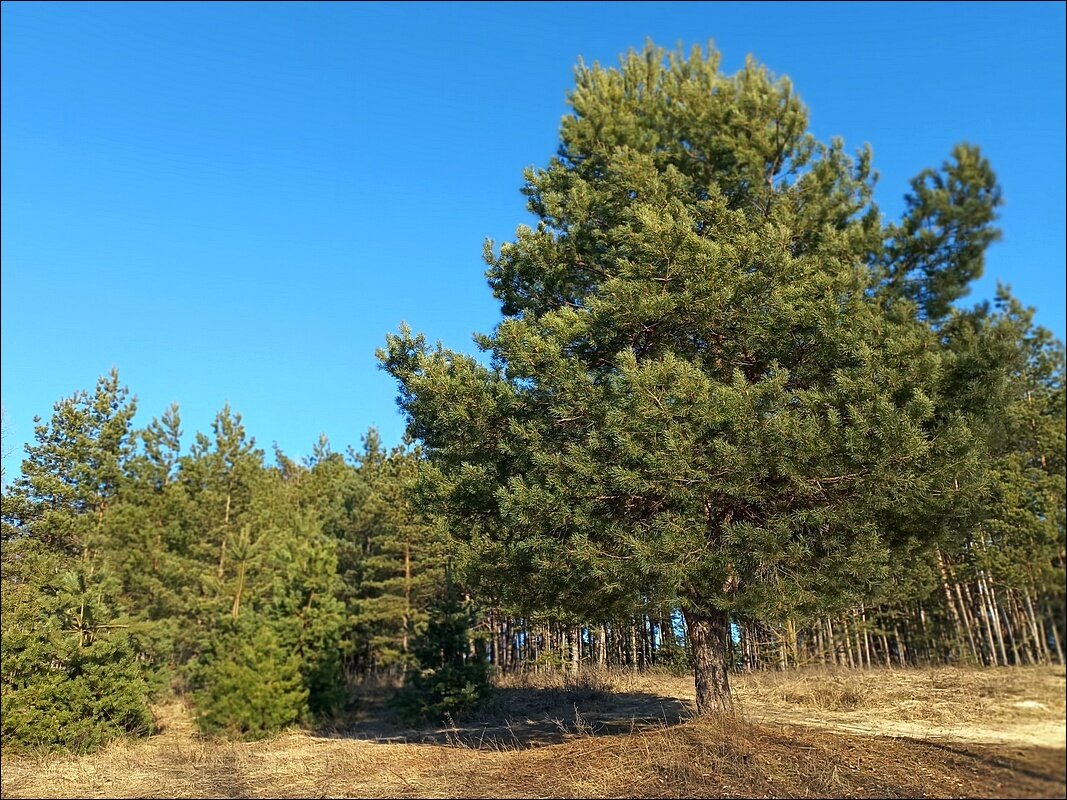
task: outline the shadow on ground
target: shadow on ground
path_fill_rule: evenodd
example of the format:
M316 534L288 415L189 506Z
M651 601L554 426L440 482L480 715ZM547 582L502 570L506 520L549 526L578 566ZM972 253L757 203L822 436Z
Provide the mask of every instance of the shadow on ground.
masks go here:
M974 759L991 767L996 767L1039 780L1067 785L1067 778L1063 753L1049 748L1015 748L974 745L967 747L952 745L944 742L924 741L925 746L961 757ZM1031 761L1036 762L1037 768L1028 767L1020 763L1018 756L1029 754Z
M384 743L430 743L489 750L520 749L554 744L580 737L610 736L672 726L691 718L694 710L680 699L643 692L613 692L584 689L534 688L498 688L484 707L452 720L442 720L440 724L411 727L398 720L385 695L366 697L351 717L315 732L321 737L360 739Z

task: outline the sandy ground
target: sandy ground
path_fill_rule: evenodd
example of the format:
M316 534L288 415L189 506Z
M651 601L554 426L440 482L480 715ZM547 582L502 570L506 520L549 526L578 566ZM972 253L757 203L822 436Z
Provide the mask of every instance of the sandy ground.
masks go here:
M908 722L893 720L867 720L857 722L844 715L813 715L777 712L768 715L752 714L751 719L756 722L769 722L799 725L826 730L866 736L886 736L937 741L1017 745L1027 747L1064 747L1067 736L1067 726L1062 718L1058 721L1039 721L988 727L978 724L941 725L924 722Z

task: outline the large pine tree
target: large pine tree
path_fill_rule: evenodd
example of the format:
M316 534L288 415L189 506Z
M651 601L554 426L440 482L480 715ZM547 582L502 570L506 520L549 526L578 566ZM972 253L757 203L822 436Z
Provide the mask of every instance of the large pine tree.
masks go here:
M920 175L904 222L884 229L873 201L869 151L850 158L839 141L821 144L807 131L807 114L790 85L751 60L734 76L720 74L716 53L671 54L651 47L623 58L619 69L579 66L558 154L546 168L527 171L525 193L538 223L495 251L487 244L488 279L505 317L493 333L476 338L491 363L440 349L403 328L379 355L398 381L411 435L425 443L430 463L423 490L466 541L469 577L481 590L531 610L566 607L588 619L610 619L651 599L681 606L691 643L700 713L731 704L726 672L730 613L774 621L846 605L886 578L895 554L928 546L970 514L981 461L972 408L951 395L961 376L939 328L980 267L999 194L988 165L974 148L959 148L943 170Z

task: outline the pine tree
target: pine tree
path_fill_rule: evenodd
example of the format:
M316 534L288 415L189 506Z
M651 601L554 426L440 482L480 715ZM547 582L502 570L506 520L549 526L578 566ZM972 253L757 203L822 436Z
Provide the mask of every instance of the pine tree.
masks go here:
M137 658L136 649L108 606L106 597L79 568L81 563L34 554L24 554L25 562L16 581L5 565L2 599L2 736L5 746L66 748L81 752L90 751L120 735L145 735L152 730L152 717L147 705L150 689Z
M36 417L35 443L26 446L27 458L23 461L21 474L6 495L5 517L15 527L9 528L12 535L33 537L58 552L80 554L86 546L94 523L98 524L123 479L125 466L133 450L131 421L136 411L136 401L128 398L128 389L120 385L117 371L112 370L108 375L100 378L94 393L82 391L55 404L52 417L45 425Z
M442 587L436 592L425 629L416 640L407 680L397 699L397 707L401 715L411 721L428 720L441 721L444 717L458 715L475 707L491 694L484 648L472 635L476 622L476 612L472 603L464 597L448 571Z
M983 274L985 249L1000 238L1000 231L992 226L997 209L1002 203L1001 190L989 163L975 146L962 144L953 149L952 160L944 163L940 171L927 169L911 181L912 192L905 197L906 211L901 223L889 226L885 251L888 287L893 295L911 298L928 320L937 321L949 314L953 302L965 295L971 282Z
M179 482L192 487L199 512L223 511L217 546L192 548L201 566L198 582L206 593L192 611L196 624L189 627L184 670L194 689L198 713L206 728L256 737L334 709L344 700L339 649L343 620L342 586L337 571L336 542L324 532L316 510L300 507L301 468L284 460L278 469L267 468L240 426L240 417L223 410L214 426L215 442L209 449L205 440L181 465ZM246 705L226 700L234 682L260 668L276 676L268 687L250 687Z
M437 590L443 574L442 534L433 519L413 508L408 497L420 456L397 448L387 453L381 446L377 432L373 429L365 436L363 449L356 457L363 492L359 504L350 509L346 536L354 538L358 549L357 567L351 577L351 613L352 637L363 645L365 669L402 677L410 665L412 656L411 642L427 622L427 606Z
M259 615L248 614L221 626L213 632L204 650L192 666L198 721L202 730L208 733L221 733L240 738L258 739L301 721L307 713L308 690L301 677L299 656L286 650L269 624Z
M94 393L82 392L56 403L49 423L36 425L35 443L27 446L20 479L3 493L2 612L2 672L3 736L5 743L91 749L122 733L146 733L152 721L147 706L149 690L118 592L118 584L100 553L109 544L105 529L132 450L130 422L136 407L114 371L99 380Z
M478 592L508 598L526 609L566 608L590 620L638 614L644 602L681 608L686 623L701 713L728 708L729 614L780 622L851 605L886 578L897 552L932 545L958 521L953 499L980 479L981 465L969 412L947 396L953 365L930 319L981 266L973 252L952 256L965 242L980 251L989 238L980 214L966 215L972 227L957 230L952 207L938 211L947 234L922 247L922 258L903 267L914 225L883 231L873 202L869 151L850 159L839 140L823 145L807 132L807 114L787 80L776 80L752 60L733 77L719 74L717 54L669 55L652 47L624 58L619 69L580 66L559 152L546 169L527 172L525 192L539 223L496 252L487 244L488 278L505 316L494 332L475 339L492 363L429 346L404 328L379 356L399 382L410 435L425 443L430 462L423 488L467 544L470 579ZM987 207L997 202L981 158L967 149L937 203L975 197ZM917 268L926 283L919 293L899 286ZM907 220L931 216L920 196Z

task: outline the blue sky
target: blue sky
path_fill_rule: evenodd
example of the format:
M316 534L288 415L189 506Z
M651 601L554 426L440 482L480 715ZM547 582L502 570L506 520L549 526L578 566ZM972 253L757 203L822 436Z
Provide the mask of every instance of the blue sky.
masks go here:
M53 404L115 366L140 401L139 424L179 401L188 439L228 400L264 447L275 441L291 456L305 456L321 431L340 449L376 425L390 444L403 435L392 379L378 370L373 352L402 320L453 348L472 350L471 332L489 330L498 319L480 257L483 239L506 240L528 217L519 191L523 167L545 163L554 151L576 58L615 64L618 54L650 38L661 45L716 43L730 72L750 53L795 83L821 139L840 134L851 147L871 142L881 178L877 198L887 217L897 217L909 177L944 160L955 142L981 144L1004 186L1003 241L993 247L975 297L988 297L999 278L1038 310L1038 320L1064 338L1065 210L1065 4L626 3L554 4L197 4L5 3L2 8L2 338L5 476L13 477L37 413L47 418Z

